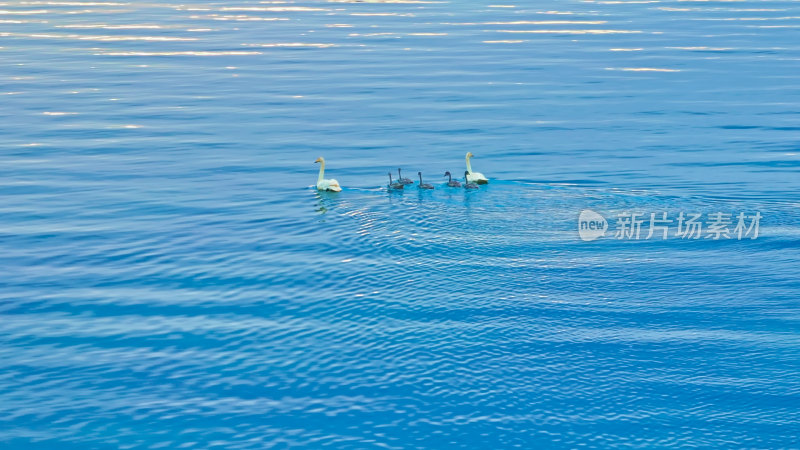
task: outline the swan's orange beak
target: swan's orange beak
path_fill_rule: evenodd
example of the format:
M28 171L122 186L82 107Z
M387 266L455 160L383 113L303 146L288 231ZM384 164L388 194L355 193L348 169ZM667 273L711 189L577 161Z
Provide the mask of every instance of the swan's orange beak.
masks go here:
M322 157L317 158L314 162L317 163L321 163L322 161Z

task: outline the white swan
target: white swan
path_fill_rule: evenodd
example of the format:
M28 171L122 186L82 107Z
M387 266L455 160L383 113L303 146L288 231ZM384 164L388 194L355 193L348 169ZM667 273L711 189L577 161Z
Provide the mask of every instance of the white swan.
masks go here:
M466 157L466 166L468 174L467 179L468 182L473 182L479 184L488 184L488 179L481 173L472 171L470 160L474 155L470 152L467 152Z
M320 163L320 169L318 179L316 186L318 190L340 192L342 189L337 180L333 179L323 179L325 166L325 161L323 157L320 157L315 160L315 163Z

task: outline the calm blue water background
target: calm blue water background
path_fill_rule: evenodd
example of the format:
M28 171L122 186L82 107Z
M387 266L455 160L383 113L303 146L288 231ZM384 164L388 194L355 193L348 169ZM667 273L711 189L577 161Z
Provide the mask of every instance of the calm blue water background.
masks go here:
M800 448L800 81L800 4L796 1L500 2L459 1L199 2L185 3L2 1L0 7L0 446L4 449L171 448L334 448L749 447ZM587 207L602 213L612 222L621 211L762 213L757 240L579 240L577 214ZM475 193L443 188L442 172L463 173L466 150L476 155L472 166L493 180ZM420 169L437 190L386 193L385 174L399 166L411 177ZM317 156L346 189L338 194L316 193Z

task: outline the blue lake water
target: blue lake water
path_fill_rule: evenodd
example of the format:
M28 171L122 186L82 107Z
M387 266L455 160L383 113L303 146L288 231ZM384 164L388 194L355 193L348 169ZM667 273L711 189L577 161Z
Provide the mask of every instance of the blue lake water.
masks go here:
M529 4L466 1L169 2L0 0L0 449L176 448L441 448L710 447L797 448L800 444L800 3L796 1L546 1ZM702 214L703 236L682 240L673 222L667 239L615 236L624 217L663 213L675 221L680 214ZM709 213L745 216L761 215L757 237L708 239ZM466 151L475 153L472 165L492 180L474 192L444 187L442 173L464 174ZM419 170L437 189L386 192L387 173L400 167L413 179ZM607 218L609 231L594 242L580 240L577 215L587 208ZM326 175L344 185L340 194L315 191L319 155L327 159Z

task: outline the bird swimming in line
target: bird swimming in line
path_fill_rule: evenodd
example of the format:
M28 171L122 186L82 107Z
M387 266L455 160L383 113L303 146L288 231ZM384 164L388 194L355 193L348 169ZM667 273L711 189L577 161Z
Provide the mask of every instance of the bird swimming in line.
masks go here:
M431 190L434 189L434 186L430 184L426 183L423 183L422 177L422 173L420 172L418 172L419 177L420 181L418 187L420 189L427 189Z
M406 185L413 184L413 181L410 179L406 177L402 177L400 168L398 168L398 182L404 184L402 185Z
M470 159L475 156L471 152L467 152L466 157L466 165L467 171L469 175L467 180L470 182L474 182L478 184L488 184L488 179L481 173L472 171Z
M387 186L389 190L400 190L404 189L404 184L403 184L399 182L393 182L391 172L388 172L389 178L389 183Z
M448 177L448 179L447 186L452 187L461 187L461 183L457 180L452 180L452 176L450 172L448 171L443 175Z
M318 190L327 191L340 192L342 189L338 181L334 179L324 179L325 161L323 157L320 157L315 160L315 163L320 163L320 169L318 179L316 186Z
M465 181L464 188L467 189L477 189L480 187L476 183L469 181L469 175L470 175L468 171L465 171Z

